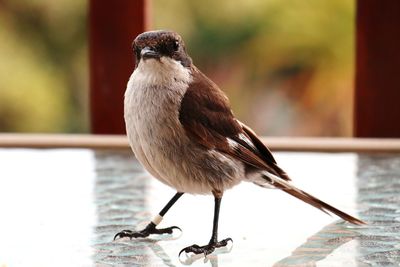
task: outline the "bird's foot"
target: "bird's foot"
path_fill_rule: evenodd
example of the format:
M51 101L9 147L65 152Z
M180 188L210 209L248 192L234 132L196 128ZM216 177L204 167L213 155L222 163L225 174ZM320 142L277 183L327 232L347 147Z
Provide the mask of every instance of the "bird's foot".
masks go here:
M227 238L221 241L210 241L210 243L204 246L200 246L196 244L189 246L185 248L180 251L179 256L183 253L181 252L189 253L200 254L204 254L204 256L206 256L210 254L217 248L223 247L227 246L229 241L233 242L234 241L230 238Z
M135 238L143 238L148 237L148 236L153 234L157 235L168 234L173 234L173 230L176 229L180 231L182 231L179 227L175 226L170 227L166 228L158 229L155 224L151 222L146 227L146 228L140 231L124 230L118 233L114 236L114 240L118 238L129 237L130 239Z

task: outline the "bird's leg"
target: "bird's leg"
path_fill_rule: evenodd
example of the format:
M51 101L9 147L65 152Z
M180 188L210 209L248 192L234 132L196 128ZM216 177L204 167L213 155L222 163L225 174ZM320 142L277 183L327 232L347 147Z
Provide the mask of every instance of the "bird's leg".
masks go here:
M143 238L148 236L152 234L172 234L174 229L182 230L179 227L175 226L159 229L155 227L162 221L163 217L166 213L184 193L180 192L177 192L173 197L159 213L144 229L140 231L124 230L118 233L114 236L114 240L117 238L129 237L130 238L139 238L139 237Z
M213 191L213 192L215 199L214 213L213 226L212 235L210 240L208 244L203 246L200 246L196 244L193 245L185 248L180 251L179 256L180 256L182 252L189 253L199 254L203 254L206 256L211 253L217 248L223 247L227 246L227 245L229 241L233 242L232 238L227 238L220 241L218 241L218 225L220 206L222 198L222 193Z

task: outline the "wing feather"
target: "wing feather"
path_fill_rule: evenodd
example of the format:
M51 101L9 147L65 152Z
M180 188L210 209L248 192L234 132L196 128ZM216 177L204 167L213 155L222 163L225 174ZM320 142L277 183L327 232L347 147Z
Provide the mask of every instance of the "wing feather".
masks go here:
M231 156L242 161L246 164L254 168L264 170L272 173L280 177L285 180L290 180L288 176L282 169L278 167L275 160L270 152L250 128L237 120L234 116L231 110L228 99L222 91L210 80L196 68L192 68L193 80L183 97L179 115L179 119L188 135L200 145L208 149L214 149Z
M364 222L339 210L292 185L288 176L277 164L272 154L255 133L247 126L236 119L235 118L230 108L228 99L224 94L216 85L197 69L193 66L192 73L194 78L183 98L179 114L179 119L188 135L193 141L207 149L213 149L221 152L240 160L249 167L262 170L264 180L269 184L284 191L289 194L325 212L331 212L348 221L354 224L364 224Z

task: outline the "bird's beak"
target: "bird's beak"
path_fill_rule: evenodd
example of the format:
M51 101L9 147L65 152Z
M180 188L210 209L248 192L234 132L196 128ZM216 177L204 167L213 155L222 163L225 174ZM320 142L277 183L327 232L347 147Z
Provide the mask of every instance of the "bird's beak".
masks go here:
M160 58L160 54L148 47L144 47L141 51L141 58L146 59L153 58L158 59Z

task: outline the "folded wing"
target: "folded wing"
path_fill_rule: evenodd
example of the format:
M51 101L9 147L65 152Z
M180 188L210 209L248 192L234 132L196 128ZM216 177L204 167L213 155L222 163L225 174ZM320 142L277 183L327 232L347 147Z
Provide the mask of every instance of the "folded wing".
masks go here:
M187 133L194 141L208 149L214 149L231 156L242 161L250 167L267 171L285 180L290 180L288 176L277 164L274 158L269 150L249 127L238 121L234 116L231 110L228 99L225 95L216 85L197 69L192 68L193 80L183 97L179 115L179 119Z

